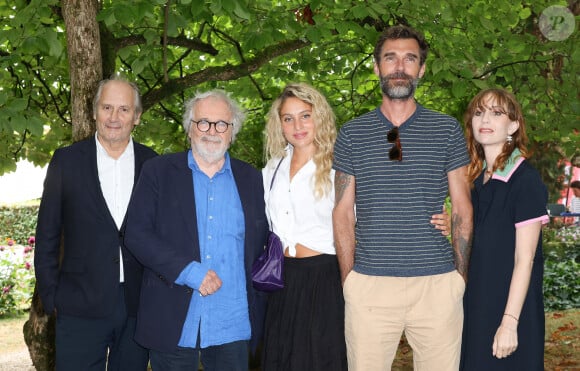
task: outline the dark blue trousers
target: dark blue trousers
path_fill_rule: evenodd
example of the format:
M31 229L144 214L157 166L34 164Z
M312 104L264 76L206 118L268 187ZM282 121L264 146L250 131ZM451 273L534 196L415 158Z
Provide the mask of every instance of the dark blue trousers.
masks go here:
M248 341L238 341L230 343L200 349L192 348L185 348L179 347L177 351L170 353L151 350L151 364L153 371L197 371L199 367L200 354L204 371L248 371L249 354Z
M90 318L76 317L57 314L56 323L56 371L77 371L81 370L92 371L146 371L148 363L148 350L137 344L134 340L136 319L127 315L125 304L123 288L120 284L119 293L118 307L110 316L102 318Z

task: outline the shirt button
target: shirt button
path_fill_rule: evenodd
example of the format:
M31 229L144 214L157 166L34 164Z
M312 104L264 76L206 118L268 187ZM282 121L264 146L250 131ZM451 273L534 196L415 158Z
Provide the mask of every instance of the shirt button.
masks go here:
M207 255L206 257L207 259L211 259L211 255Z
M212 201L213 201L213 197L210 197L209 200Z
M207 240L209 240L213 239L212 238L211 234L210 236L209 234L207 238L209 239Z
M210 215L209 218L209 220L213 220L213 216Z

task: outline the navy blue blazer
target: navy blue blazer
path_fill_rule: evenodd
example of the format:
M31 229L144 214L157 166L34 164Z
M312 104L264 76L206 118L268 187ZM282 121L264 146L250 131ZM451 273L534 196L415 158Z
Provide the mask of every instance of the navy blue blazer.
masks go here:
M128 209L125 244L145 267L138 314L135 340L146 348L170 353L176 350L193 292L191 288L173 283L191 261L200 261L200 250L198 237L195 200L191 170L188 166L187 152L158 156L145 164ZM245 219L245 257L246 285L252 330L251 346L254 350L262 334L267 294L254 289L251 282L251 265L264 249L268 228L264 203L262 177L260 172L247 163L231 158L231 165L240 198Z
M46 314L53 314L55 307L59 314L96 318L111 315L118 302L119 272L119 246L122 246L122 234L118 228L108 208L100 186L98 174L95 135L87 139L55 151L47 170L36 230L35 264L36 284ZM127 249L122 247L125 295L128 313L136 316L142 273L142 267ZM144 161L157 155L154 151L133 141L135 158L135 184ZM61 242L65 245L61 263L59 263L60 246Z

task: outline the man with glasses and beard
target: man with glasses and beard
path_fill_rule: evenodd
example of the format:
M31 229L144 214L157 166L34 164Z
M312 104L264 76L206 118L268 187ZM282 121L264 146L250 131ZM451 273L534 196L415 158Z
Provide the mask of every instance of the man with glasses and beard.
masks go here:
M343 282L345 305L345 332L349 370L390 370L403 331L412 348L415 370L457 370L459 365L463 316L462 302L472 237L472 208L470 200L470 187L466 176L469 159L461 127L455 118L427 109L415 101L414 95L419 79L424 75L428 46L422 34L407 26L393 26L384 31L376 44L374 52L374 71L380 79L382 102L378 108L347 123L341 128L334 150L335 188L336 195L333 222L336 250ZM430 216L439 211L449 193L452 206L452 239L451 243L430 224Z
M241 128L244 115L236 103L224 91L214 90L198 94L186 103L182 123L192 145L189 151L161 156L145 165L135 189L128 211L125 241L128 247L145 267L135 339L150 351L152 370L196 370L200 359L204 370L247 370L250 344L255 350L256 341L261 336L266 295L253 289L250 276L251 265L264 249L268 225L266 220L261 172L246 163L229 156L227 150Z

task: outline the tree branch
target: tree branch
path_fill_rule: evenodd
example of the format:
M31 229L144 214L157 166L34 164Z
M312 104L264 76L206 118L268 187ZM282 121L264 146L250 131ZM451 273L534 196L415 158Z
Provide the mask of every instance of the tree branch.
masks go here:
M242 63L246 62L243 52L243 50L239 42L229 35L222 31L214 28L213 29L219 37L220 35L224 38L229 42L234 45L241 59ZM263 100L266 99L265 95L263 91L252 75L248 75L248 76L252 84L257 90L259 95Z
M164 13L163 37L162 40L163 49L163 53L162 60L163 66L164 82L169 80L168 76L167 61L168 34L169 11L170 9L170 0L168 0L165 6Z
M249 75L257 70L263 65L269 62L274 58L305 47L311 44L309 41L299 39L295 40L284 41L278 44L269 46L252 58L237 65L212 66L177 79L172 79L162 85L160 88L152 90L144 94L142 98L144 111L164 99L176 93L182 92L188 88L210 81L225 81L234 80Z
M191 39L182 35L177 37L167 37L167 45L178 46L203 52L214 56L218 54L218 50L211 45L203 42L199 39ZM115 52L126 47L136 45L145 44L146 40L144 36L140 35L134 35L125 37L116 38L114 42L115 48ZM164 45L163 37L161 37L160 44Z
M538 59L532 59L510 62L511 63L506 63L495 66L485 71L478 76L473 76L473 79L480 79L485 78L485 76L492 74L501 69L507 67L519 64L534 63L545 63L549 61L555 59L553 58L548 58L544 60Z

